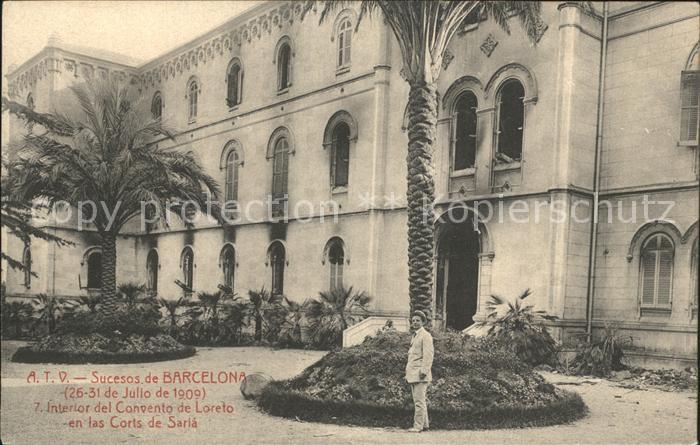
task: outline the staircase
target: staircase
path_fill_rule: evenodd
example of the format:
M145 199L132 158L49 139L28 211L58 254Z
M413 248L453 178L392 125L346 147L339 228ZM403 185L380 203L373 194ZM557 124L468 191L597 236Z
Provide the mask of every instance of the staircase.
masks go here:
M390 321L395 329L401 332L407 332L409 329L409 322L406 316L371 316L356 324L351 326L343 331L343 348L362 343L367 336L373 336L386 325Z

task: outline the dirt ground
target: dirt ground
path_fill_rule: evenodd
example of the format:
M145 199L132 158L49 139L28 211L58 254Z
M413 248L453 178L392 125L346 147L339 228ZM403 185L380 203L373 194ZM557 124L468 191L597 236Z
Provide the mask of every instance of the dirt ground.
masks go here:
M580 393L591 411L587 417L573 424L549 427L505 430L465 431L433 431L417 434L408 433L398 429L370 428L309 423L272 417L260 412L253 403L243 399L237 384L206 385L208 403L226 403L235 406L234 414L217 413L197 416L198 428L87 428L70 428L68 422L72 419L88 416L71 413L46 413L47 401L64 402L67 385L58 383L27 383L29 371L36 371L42 379L43 371L50 371L52 377L63 370L70 376L89 376L94 370L103 375L124 374L144 376L150 372L162 375L162 371L193 370L263 372L277 379L291 377L323 356L322 352L247 347L243 348L199 348L197 355L185 360L132 365L35 365L10 363L8 358L22 342L6 341L2 343L0 433L3 444L135 444L140 443L197 444L383 444L487 444L498 443L521 444L643 444L689 444L697 441L697 394L690 392L665 392L657 390L630 390L604 380L564 376L548 373L542 373L549 381L567 389ZM146 399L136 398L128 403L143 403ZM119 415L124 417L133 416L148 419L149 415ZM198 388L202 385L179 385L183 388ZM159 385L147 385L143 388L154 390ZM88 388L86 384L70 386ZM96 402L82 400L88 405Z

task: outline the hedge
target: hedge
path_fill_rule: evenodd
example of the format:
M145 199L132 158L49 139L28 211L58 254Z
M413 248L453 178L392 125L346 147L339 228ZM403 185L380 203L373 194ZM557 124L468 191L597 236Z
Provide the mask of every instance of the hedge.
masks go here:
M36 351L30 346L21 347L12 355L11 362L31 363L85 364L87 363L100 364L120 364L152 362L173 360L187 358L195 355L196 351L195 347L183 345L183 348L166 351L161 351L145 353L111 353L107 352L93 353L80 353L57 351Z
M259 406L269 414L308 421L337 424L349 424L376 427L397 427L406 428L411 426L414 412L412 406L390 406L377 404L373 402L329 400L314 398L295 390L289 390L282 387L283 382L272 382L266 386L257 401ZM499 406L495 405L470 409L431 408L429 403L429 409L431 428L440 429L488 429L515 428L552 425L572 422L586 416L588 409L579 395L572 392L557 389L561 397L557 400L546 405Z

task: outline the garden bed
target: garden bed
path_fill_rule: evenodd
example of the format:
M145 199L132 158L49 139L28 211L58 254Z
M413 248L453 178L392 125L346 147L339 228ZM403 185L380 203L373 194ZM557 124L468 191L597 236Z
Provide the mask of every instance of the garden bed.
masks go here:
M31 345L19 348L12 357L12 362L33 363L51 363L74 364L94 363L98 364L115 363L140 363L180 359L192 356L196 353L196 349L191 346L182 345L168 335L147 336L135 334L124 336L108 337L98 333L86 334L74 334L70 333L50 335Z
M585 416L587 409L581 398L575 393L557 389L510 352L494 347L493 343L482 340L463 340L458 334L441 334L435 338L435 360L433 366L433 381L428 390L429 411L431 415L431 427L445 429L478 429L540 426L571 422ZM404 380L404 370L410 335L390 331L368 340L361 345L331 353L293 379L271 383L266 387L258 400L258 405L270 414L304 420L330 423L402 427L410 426L413 415L413 406L409 387Z

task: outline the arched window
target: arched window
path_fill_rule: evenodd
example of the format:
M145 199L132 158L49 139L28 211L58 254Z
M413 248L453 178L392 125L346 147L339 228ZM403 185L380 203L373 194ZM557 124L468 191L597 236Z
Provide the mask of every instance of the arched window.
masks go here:
M339 122L333 130L332 139L332 152L331 157L332 161L331 170L331 183L333 187L344 187L348 185L349 175L349 159L350 137L350 129L345 122Z
M235 264L235 252L234 248L230 245L226 245L223 249L221 253L221 266L223 273L223 284L227 286L233 290L234 286Z
M22 259L22 264L24 268L24 285L28 290L31 286L32 270L32 264L31 251L28 245L24 249Z
M273 295L279 295L283 294L284 276L284 272L286 260L285 249L282 243L277 241L270 246L269 257L272 275L271 278L272 282L271 289Z
M241 103L242 97L243 71L239 59L234 59L230 64L227 74L226 80L227 84L227 98L226 102L229 107L233 107Z
M35 103L33 97L34 96L30 93L29 93L26 100L26 105L29 109L34 110L35 108Z
M192 78L188 83L187 88L188 110L188 120L192 121L197 118L198 106L198 96L200 91L198 83L196 79Z
M458 97L455 103L454 112L454 134L453 138L454 142L453 153L453 170L461 170L474 167L476 154L477 120L476 110L478 105L476 96L470 91L466 91Z
M147 289L149 294L153 296L157 295L158 289L158 280L159 258L158 253L154 248L148 253L147 260Z
M497 161L505 163L521 160L522 156L523 131L524 117L524 89L521 83L515 79L508 79L501 87L498 93L497 100L497 116L498 120L496 136L497 144L497 152L496 157Z
M160 92L156 92L153 97L151 105L151 111L153 119L160 120L162 115L162 98Z
M698 146L698 129L700 125L700 57L697 43L686 62L685 70L681 74L681 86L680 141L681 145Z
M226 158L225 167L226 165L225 192L225 199L227 203L237 201L238 183L238 167L239 161L237 152L235 149L231 149Z
M193 289L193 280L194 258L193 250L189 247L184 247L181 257L181 268L183 275L183 282L185 286L189 289ZM186 297L192 294L186 291Z
M102 282L101 276L102 264L102 255L101 251L95 250L88 255L87 262L87 276L88 274L87 285L88 289L100 289Z
M331 245L328 251L328 259L330 267L330 291L343 288L343 269L345 258L345 254L341 240L335 239L331 243Z
M281 200L285 199L287 194L289 145L286 137L281 137L275 142L273 160L273 172L272 195L273 200Z
M351 59L352 24L349 18L344 18L341 22L338 28L338 54L337 67L340 68L350 65Z
M691 256L691 306L697 310L698 305L699 263L698 259L699 251L699 241L700 239L696 238L695 242L692 249Z
M650 236L644 243L641 250L640 263L640 291L642 308L663 308L670 309L672 300L672 284L674 260L674 246L672 240L666 235L659 232Z
M278 75L278 90L285 90L291 86L291 54L292 56L291 48L288 42L284 42L279 47L277 55Z

